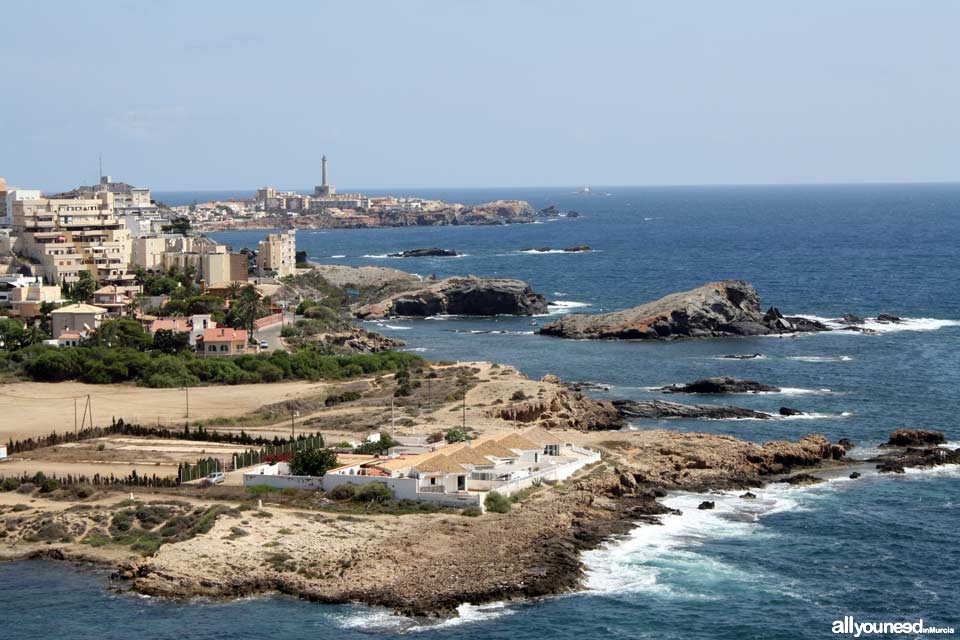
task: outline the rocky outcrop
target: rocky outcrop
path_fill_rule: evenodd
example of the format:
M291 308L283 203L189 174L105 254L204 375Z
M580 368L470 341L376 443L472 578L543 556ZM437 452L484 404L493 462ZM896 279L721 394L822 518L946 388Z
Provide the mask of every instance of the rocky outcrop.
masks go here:
M355 310L356 317L363 319L378 319L393 316L425 317L444 314L474 316L515 315L533 315L547 313L547 303L545 297L536 293L523 281L508 279L467 277L446 279L421 288L392 295L379 302L363 306Z
M744 380L726 376L701 379L691 383L670 385L659 389L664 393L699 394L734 394L768 392L779 392L781 388L750 380Z
M797 486L807 486L824 482L826 480L806 473L802 473L780 480L779 482Z
M624 418L612 402L593 399L581 392L561 390L546 398L535 398L498 407L488 412L490 416L504 420L526 424L535 423L545 428L571 428L586 431L620 429L625 425Z
M881 446L896 447L914 447L926 445L933 445L942 444L946 442L943 432L930 430L918 429L900 429L891 433L888 442Z
M566 211L558 209L555 205L550 205L536 212L538 217L560 217L575 218L579 217L579 213L572 210L566 210Z
M880 473L904 473L905 468L917 467L926 468L951 464L960 464L960 449L952 450L945 447L916 448L910 447L905 449L883 454L870 459L869 462L877 463L876 467Z
M783 406L779 408L778 413L781 416L787 417L792 416L804 415L804 412L790 407Z
M365 330L360 327L352 327L348 330L334 333L318 335L317 340L330 346L345 349L358 353L374 353L396 349L405 346L405 342L401 340L387 337L379 333Z
M418 249L408 250L397 253L388 254L389 257L402 258L431 257L454 257L459 255L455 250L451 250L434 247L432 248Z
M771 419L771 414L735 406L705 405L692 405L656 400L614 400L612 403L624 418L629 419L748 419Z
M752 354L741 354L723 355L718 357L723 359L742 360L747 360L760 358L764 357L762 353L756 353Z
M830 330L821 323L802 318L785 316L774 307L762 314L758 294L752 285L740 280L727 280L706 284L693 290L672 294L653 302L618 312L591 315L583 314L569 314L540 328L540 334L561 337L583 339L642 339L664 340L680 338L705 337L749 336Z

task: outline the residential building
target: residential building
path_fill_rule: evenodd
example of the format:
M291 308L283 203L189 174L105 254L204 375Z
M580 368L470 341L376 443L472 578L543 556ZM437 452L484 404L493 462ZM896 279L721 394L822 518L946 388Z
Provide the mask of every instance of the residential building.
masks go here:
M14 202L21 200L39 200L41 197L41 192L37 190L20 189L12 187L8 187L4 184L0 186L0 195L4 196L0 201L0 205L3 215L0 219L0 223L4 226L13 226L13 210Z
M107 315L111 317L117 317L126 315L127 308L136 301L138 296L142 293L142 287L137 285L108 285L95 291L93 297L93 305L107 309Z
M296 266L296 230L289 230L281 233L268 234L265 240L259 242L257 260L258 272L262 275L272 273L279 277L283 277L295 274Z
M248 347L248 331L229 328L218 327L206 329L196 342L198 355L203 357L226 356L235 356L258 352L255 347Z
M98 184L90 186L81 186L69 192L55 196L57 197L75 199L95 199L102 193L111 193L114 197L114 207L117 215L147 215L156 214L158 210L157 206L152 202L150 188L136 187L124 182L113 182L111 176L101 176Z
M37 277L36 281L23 286L12 287L7 293L6 306L10 307L12 316L27 318L33 318L41 315L41 308L44 303L58 305L63 303L61 287L43 285Z
M82 271L87 271L99 282L120 282L134 278L129 272L132 248L128 233L113 211L113 193L101 191L95 199L62 199L46 198L13 201L13 227L18 237L14 248L40 263L40 272L51 283L75 282Z
M76 333L84 336L96 330L100 325L107 313L107 309L87 304L73 304L53 310L51 316L53 338L57 339L67 333Z
M149 326L149 331L153 335L160 330L169 330L175 333L189 333L189 344L195 347L205 334L208 329L213 329L217 327L217 323L213 321L209 314L197 314L187 317L175 317L157 318L152 321Z

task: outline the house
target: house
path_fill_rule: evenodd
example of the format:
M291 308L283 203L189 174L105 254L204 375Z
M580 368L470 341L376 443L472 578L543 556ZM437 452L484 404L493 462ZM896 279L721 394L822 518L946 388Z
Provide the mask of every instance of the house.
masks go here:
M45 340L44 343L60 347L74 347L78 346L83 338L80 333L64 333L57 338L50 340Z
M135 302L137 298L142 291L142 287L134 285L119 285L113 284L101 288L95 291L93 295L93 304L106 309L108 317L118 317L126 315L126 311L129 305Z
M107 313L107 309L89 304L73 304L53 310L51 314L53 339L57 339L66 333L76 333L82 336L94 331L99 327L104 317Z
M41 306L45 303L57 305L63 302L60 287L42 285L39 278L30 278L27 283L23 280L8 282L9 289L0 295L0 302L5 301L13 316L28 318L41 316Z
M217 327L204 330L203 335L199 336L196 343L198 355L203 357L226 356L236 356L248 353L257 353L256 346L248 347L248 331L229 328Z
M198 341L203 337L207 329L217 328L217 323L213 321L210 314L197 314L187 317L166 317L156 318L151 321L148 327L151 335L155 335L159 330L168 330L177 333L189 333L189 344L194 347L196 346Z

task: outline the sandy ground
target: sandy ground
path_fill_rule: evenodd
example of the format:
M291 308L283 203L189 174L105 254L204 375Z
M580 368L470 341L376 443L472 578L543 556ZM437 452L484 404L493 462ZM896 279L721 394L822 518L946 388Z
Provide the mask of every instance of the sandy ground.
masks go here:
M180 424L186 416L187 393L181 389L153 389L124 385L91 385L74 382L50 383L19 382L0 386L0 437L0 441L45 435L55 431L61 432L74 429L74 406L76 397L77 423L82 420L86 397L90 395L94 424L101 426L108 424L113 417L144 424ZM237 416L250 413L261 406L294 398L319 394L331 385L302 381L284 383L249 385L194 387L189 390L190 419Z
M141 475L164 477L173 477L177 475L178 465L165 464L97 462L93 461L81 462L54 462L42 459L11 459L0 463L0 476L8 477L19 476L25 473L31 475L39 471L49 476L80 475L92 476L96 474L103 476L126 476L135 470Z

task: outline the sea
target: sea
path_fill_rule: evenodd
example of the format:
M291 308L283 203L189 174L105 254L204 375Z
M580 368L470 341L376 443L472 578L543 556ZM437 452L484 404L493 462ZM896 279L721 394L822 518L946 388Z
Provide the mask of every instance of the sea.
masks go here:
M296 244L316 263L390 266L424 276L478 275L521 278L550 300L549 314L539 317L393 319L367 323L368 328L405 340L407 350L442 361L488 360L512 365L533 378L548 374L597 385L596 397L635 399L662 397L655 387L721 374L749 378L781 387L783 392L717 399L671 396L676 401L730 403L773 412L786 405L805 415L773 420L637 421L630 429L667 428L725 434L752 441L793 440L813 432L857 442L854 456L870 456L895 428L942 429L953 447L960 444L960 184L883 185L672 187L527 188L415 191L407 194L471 203L511 197L580 214L521 225L298 231ZM270 596L227 602L169 602L116 591L104 572L62 563L31 561L0 564L0 610L5 612L0 638L273 638L540 638L795 639L852 636L832 633L835 621L916 623L929 627L960 627L960 468L954 466L881 477L865 467L859 480L840 474L815 487L769 486L750 502L732 492L715 495L672 493L663 502L682 511L585 554L586 582L581 592L529 602L462 606L459 617L445 621L409 620L366 606L329 606ZM879 335L841 331L813 335L682 341L667 343L577 341L538 336L536 328L567 312L595 313L628 307L727 277L754 283L765 306L829 321L848 313L866 317L888 312L904 319L903 324L869 324ZM249 194L253 191L158 193L167 205ZM461 253L449 258L388 258L389 253L436 246ZM256 246L263 230L211 234L237 249ZM585 243L593 251L568 254L561 249ZM702 512L695 507L709 496L717 508ZM761 356L739 361L723 356L752 354Z

